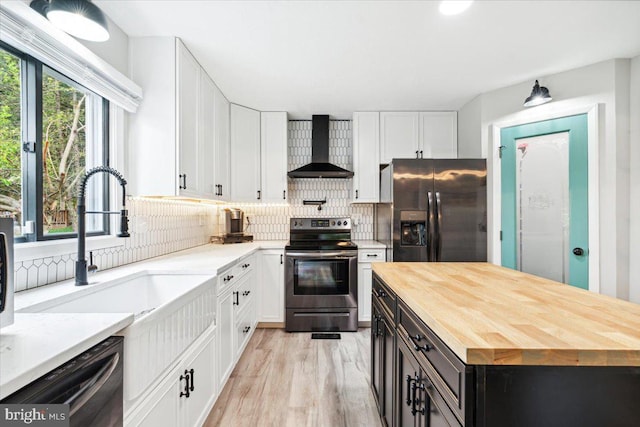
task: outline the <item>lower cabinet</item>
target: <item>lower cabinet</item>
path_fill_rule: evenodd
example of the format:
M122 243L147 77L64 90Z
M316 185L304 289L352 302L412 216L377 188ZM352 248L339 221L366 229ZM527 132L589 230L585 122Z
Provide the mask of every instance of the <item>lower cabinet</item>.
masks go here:
M398 382L396 399L397 417L397 426L451 427L460 425L444 402L442 397L433 385L430 379L413 355L413 351L407 345L403 339L398 338L396 354L397 362L397 378Z
M372 321L371 304L372 265L373 262L384 262L386 257L385 249L358 249L358 322L368 322Z
M218 367L218 389L222 390L254 330L257 323L257 313L255 301L256 286L256 255L251 255L242 259L224 272L219 275L219 289L223 290L218 294L217 317L217 324L219 332Z
M283 323L285 321L284 292L285 287L284 280L284 249L265 249L260 251L259 256L259 277L258 281L259 303L259 322Z
M160 426L192 427L202 425L212 408L218 393L216 377L216 327L211 327L186 351L181 359L177 364L164 378L160 383L145 399L125 420L124 424L128 426L155 427Z
M217 360L219 377L218 378L218 385L222 390L222 387L229 377L234 366L235 356L235 344L233 338L235 334L234 309L235 297L236 295L233 287L222 294L218 296L217 315L217 322L219 341L218 357Z
M372 371L371 376L372 382L372 386L378 407L383 423L388 426L393 426L393 380L394 362L395 336L395 330L392 322L377 303L373 303L372 308L372 319L371 336L372 354L371 363Z

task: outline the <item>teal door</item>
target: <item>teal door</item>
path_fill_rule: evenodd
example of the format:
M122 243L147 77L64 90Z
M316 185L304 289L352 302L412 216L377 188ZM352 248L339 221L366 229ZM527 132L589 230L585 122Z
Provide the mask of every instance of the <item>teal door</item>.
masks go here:
M583 114L501 129L501 156L502 244L501 249L503 266L588 289L588 144L587 115Z

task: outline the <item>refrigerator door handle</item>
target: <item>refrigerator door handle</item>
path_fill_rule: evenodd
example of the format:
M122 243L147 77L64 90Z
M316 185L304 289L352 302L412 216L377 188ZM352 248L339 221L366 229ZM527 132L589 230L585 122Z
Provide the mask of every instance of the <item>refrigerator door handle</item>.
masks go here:
M434 226L435 228L434 219L433 194L432 192L428 192L427 195L427 243L426 241L427 260L428 262L435 261L434 256L434 237L435 239Z
M442 205L440 196L440 192L436 192L435 195L436 220L435 229L436 240L435 261L441 261L442 241L441 235L442 221Z

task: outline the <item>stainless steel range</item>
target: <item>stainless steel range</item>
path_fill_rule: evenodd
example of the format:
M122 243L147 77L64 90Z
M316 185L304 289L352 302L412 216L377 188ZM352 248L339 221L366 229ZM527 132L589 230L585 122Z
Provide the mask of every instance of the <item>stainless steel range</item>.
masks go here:
M290 223L290 243L285 247L286 331L357 331L357 245L351 241L351 218L291 218Z

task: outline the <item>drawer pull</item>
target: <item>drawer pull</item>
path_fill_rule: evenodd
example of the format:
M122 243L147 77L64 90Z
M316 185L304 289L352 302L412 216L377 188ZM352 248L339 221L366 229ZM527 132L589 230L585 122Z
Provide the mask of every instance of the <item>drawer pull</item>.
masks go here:
M251 328L250 326L247 326L243 328L243 333L245 334L249 332Z
M378 254L367 254L367 257L378 257Z
M222 281L227 282L233 279L235 277L232 275L228 275L224 278L222 279L224 280Z
M244 296L248 296L249 295L251 291L243 291L242 295Z
M420 345L416 343L420 341L425 338L418 334L415 335L417 336L413 337L411 335L407 335L408 339L410 340L414 347L415 352L416 351L423 351L427 352L435 348L434 346L428 343L423 346L420 346Z

